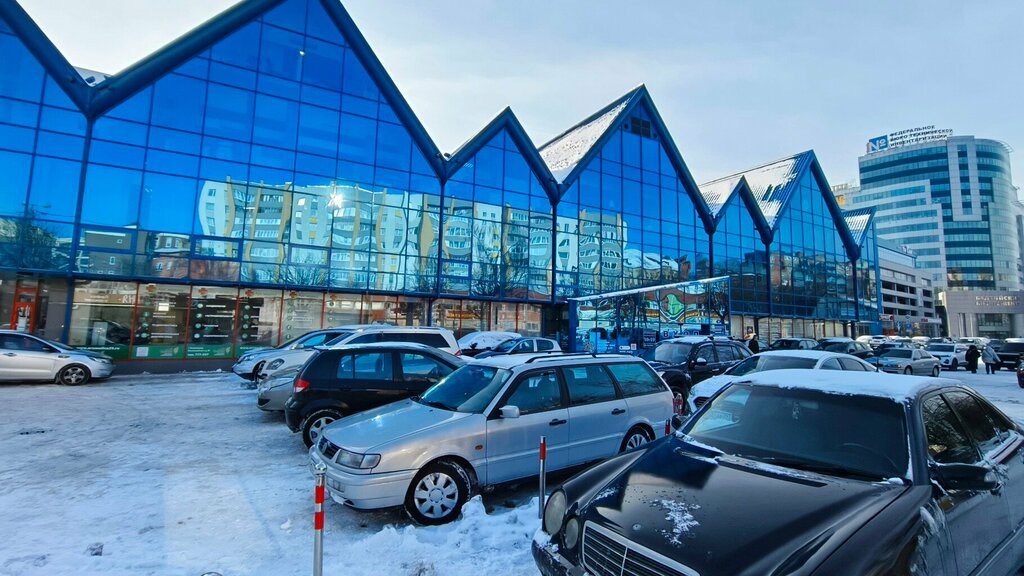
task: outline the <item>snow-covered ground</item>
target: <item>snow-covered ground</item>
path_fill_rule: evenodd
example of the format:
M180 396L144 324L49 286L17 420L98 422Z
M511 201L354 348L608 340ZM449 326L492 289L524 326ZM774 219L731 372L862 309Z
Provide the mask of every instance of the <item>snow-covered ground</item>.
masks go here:
M257 411L253 391L240 387L238 378L226 372L181 375L125 376L76 388L47 385L0 385L0 405L5 406L0 431L0 575L120 575L197 576L213 570L224 575L286 576L311 574L313 488L301 439L288 431L280 417ZM414 527L400 511L358 512L327 502L324 574L377 575L537 574L529 550L532 535L539 525L533 482L519 488L500 490L467 505L462 519L444 527ZM942 374L972 385L1013 417L1024 420L1024 395L1011 372L972 375L962 371Z

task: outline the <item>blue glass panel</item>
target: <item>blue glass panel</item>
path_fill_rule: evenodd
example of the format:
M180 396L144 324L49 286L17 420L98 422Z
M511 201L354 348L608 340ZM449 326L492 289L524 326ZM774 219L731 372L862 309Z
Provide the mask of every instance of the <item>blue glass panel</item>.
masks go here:
M300 111L298 142L298 149L308 152L332 156L337 155L340 115L337 111L303 104Z
M149 114L152 95L152 90L148 88L122 102L105 114L105 116L144 123L149 121Z
M251 154L249 143L220 139L207 136L203 139L202 150L203 156L238 162L248 162Z
M631 167L641 167L641 138L637 135L627 132L622 132L622 163Z
M83 155L85 139L80 137L67 135L44 131L39 131L37 138L37 153L75 160L81 160ZM0 145L3 141L2 134L0 134Z
M4 32L13 34L13 31L11 29L4 20L3 18L0 18L0 32Z
M642 209L641 198L641 186L636 182L624 179L621 180L622 188L622 198L627 199L622 206L623 211L632 214L640 214Z
M549 214L551 211L551 206L550 201L546 195L542 196L534 196L530 195L530 207L531 211Z
M501 188L503 183L503 176L504 154L502 150L488 146L486 146L479 151L473 160L475 171L475 184L497 188Z
M301 92L301 87L300 83L270 75L261 73L259 74L257 90L262 93L289 99L294 100L298 100Z
M130 168L142 168L144 164L145 152L144 148L133 146L120 144L98 140L93 140L90 149L90 161L105 164Z
M261 183L271 186L283 186L288 183L294 181L294 173L290 170L284 170L276 168L256 165L255 164L250 167L250 181L256 183Z
M309 154L298 153L296 156L296 171L310 175L315 174L327 177L333 177L336 165L336 161L332 158L328 158ZM308 149L300 145L300 149L306 150Z
M44 129L76 135L84 136L86 129L86 122L85 118L81 113L48 106L43 106L40 118L40 127Z
M420 175L413 173L410 180L410 189L416 192L435 195L435 196L440 194L440 183L436 177Z
M176 73L200 79L207 79L209 71L209 61L202 58L195 58L178 67L175 71Z
M366 163L373 163L376 146L376 134L377 122L372 120L348 114L341 114L341 123L338 154L340 159L349 160Z
M0 181L0 214L19 216L24 215L31 162L31 155L0 151L0 174L4 174Z
M242 140L247 140L251 137L254 102L254 93L216 84L210 84L207 104L205 132L209 134Z
M254 22L247 25L218 43L211 49L211 60L224 62L251 69L255 69L257 65L257 57L259 48L260 28L260 22Z
M343 91L348 94L370 99L377 101L379 96L379 92L376 86L354 52L350 50L346 50L345 58Z
M304 47L303 37L298 34L270 26L264 26L260 52L260 71L295 81L300 80L301 53Z
M295 157L295 153L289 150L256 145L253 145L251 156L252 163L264 166L290 171L294 170Z
M0 148L32 153L36 133L34 129L22 127L0 124Z
M409 186L409 173L405 171L392 170L379 166L375 170L374 183L379 186L391 189L407 190Z
M250 70L212 61L210 65L210 80L216 82L241 88L248 90L255 90L257 81L257 76L255 71Z
M203 158L200 163L200 178L206 180L224 181L229 180L239 182L244 182L248 180L248 165L246 164Z
M151 127L149 134L149 147L172 151L199 155L202 137L196 134L156 127Z
M373 181L373 167L368 165L354 162L343 161L339 161L337 167L336 174L339 178L353 182L366 184Z
M342 99L342 110L345 112L355 114L372 118L376 118L378 110L378 105L377 101L356 97L349 95L345 95Z
M306 19L306 34L312 36L338 44L346 44L339 30L332 19L324 10L319 1L313 1L308 4L308 13Z
M147 140L147 125L104 117L97 120L94 124L93 137L99 139L114 142L144 146Z
M202 131L203 116L205 107L206 91L206 82L183 76L172 74L158 81L156 85L153 99L154 107L152 114L152 124L197 132Z
M377 163L389 169L408 170L410 165L411 143L411 138L403 127L386 123L379 123L378 128L377 151Z
M415 173L434 176L435 174L431 166L427 162L423 154L418 147L419 146L414 145L412 151L411 170Z
M7 98L0 98L0 122L31 127L35 127L39 121L40 106L33 103Z
M43 68L35 59L24 45L14 36L0 35L0 52L3 56L0 60L0 96L7 96L37 102L41 100L45 75Z
M642 169L655 172L659 171L659 163L661 152L661 147L659 141L646 138L641 138L642 146Z
M401 124L401 121L394 112L394 110L384 101L379 102L379 109L378 118L382 120L396 124Z
M186 234L191 232L197 184L194 179L148 173L145 176L141 199L140 214L140 224L141 228Z
M256 109L253 133L253 141L273 146L293 148L296 144L299 103L291 101L260 94L256 97Z
M660 200L660 188L646 184L642 186L642 195L643 213L646 218L657 218L661 215Z
M302 102L335 109L340 105L341 94L306 84L301 85L301 98Z
M508 190L525 193L530 191L530 179L531 175L530 170L526 162L518 151L504 151L504 187Z
M287 28L302 33L305 27L307 0L286 0L284 3L270 11L263 18L264 22Z
M602 175L601 182L601 206L603 210L614 212L619 211L623 209L623 199L622 180L617 177L606 175ZM636 203L636 198L632 196L626 195L626 202L632 204Z
M76 212L81 164L78 162L41 157L37 157L34 164L29 203L29 216L57 220L73 220Z
M82 207L82 222L92 224L119 226L133 226L137 225L139 195L141 191L142 171L121 169L90 164L87 171Z
M345 49L339 46L307 37L305 45L305 54L303 58L302 80L306 83L328 89L340 91L342 83L342 73Z
M150 149L147 153L146 162L146 169L148 170L186 176L194 176L198 174L199 166L199 157L188 154L181 154L154 149Z

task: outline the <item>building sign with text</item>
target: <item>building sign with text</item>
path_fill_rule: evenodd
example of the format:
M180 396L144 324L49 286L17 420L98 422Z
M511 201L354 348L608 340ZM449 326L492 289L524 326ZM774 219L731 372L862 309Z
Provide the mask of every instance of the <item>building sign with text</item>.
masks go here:
M866 151L868 154L924 142L947 140L954 132L950 129L940 129L932 125L897 131L870 139L867 143Z

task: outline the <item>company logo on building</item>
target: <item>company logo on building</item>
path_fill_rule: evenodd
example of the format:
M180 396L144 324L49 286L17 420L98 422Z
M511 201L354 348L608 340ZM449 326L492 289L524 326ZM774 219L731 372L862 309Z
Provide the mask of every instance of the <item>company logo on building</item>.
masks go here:
M873 138L867 142L866 150L867 154L924 142L945 140L954 133L951 129L938 129L933 125L902 130Z

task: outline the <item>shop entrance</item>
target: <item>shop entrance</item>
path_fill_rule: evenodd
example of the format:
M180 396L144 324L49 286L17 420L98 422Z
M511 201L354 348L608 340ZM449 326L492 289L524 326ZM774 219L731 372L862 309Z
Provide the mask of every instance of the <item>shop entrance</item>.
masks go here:
M34 332L38 321L39 285L37 280L18 280L15 287L8 328L22 332Z

